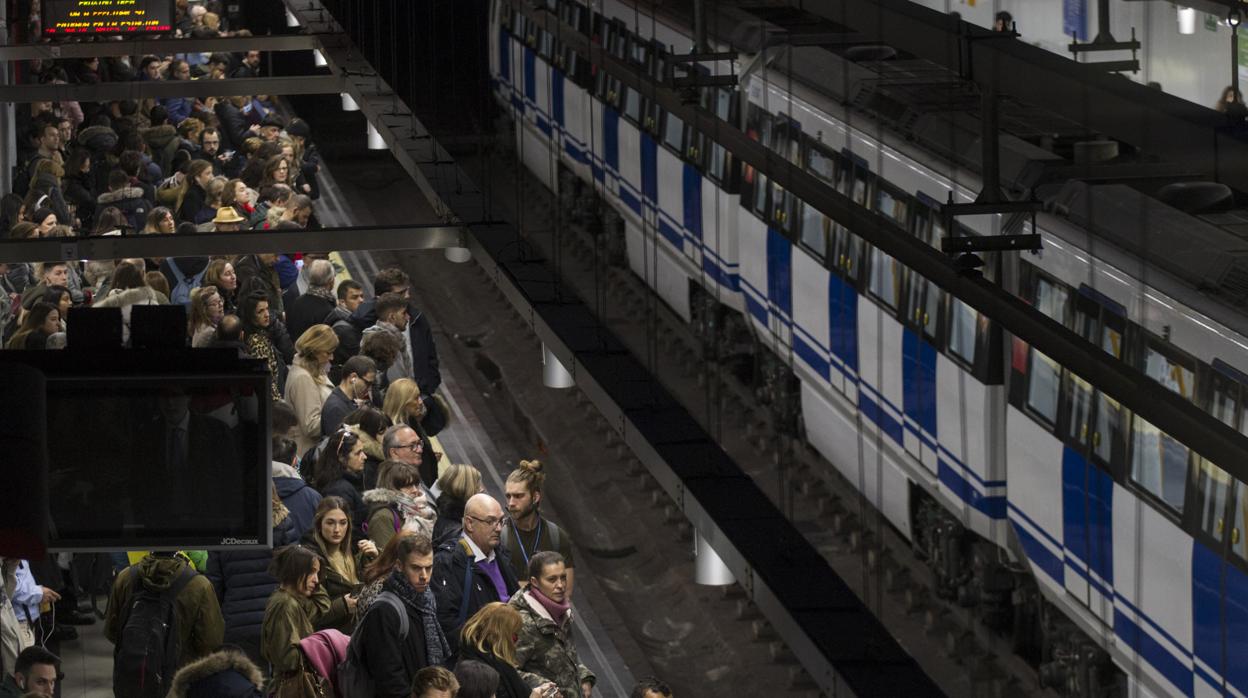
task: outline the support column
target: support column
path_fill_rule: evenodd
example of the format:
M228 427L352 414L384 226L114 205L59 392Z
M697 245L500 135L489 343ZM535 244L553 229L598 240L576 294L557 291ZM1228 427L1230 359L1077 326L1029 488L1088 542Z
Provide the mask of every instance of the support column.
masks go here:
M12 175L16 162L15 105L11 102L5 102L0 105L0 156L0 191L9 192L13 191ZM9 19L7 15L7 2L0 1L0 46L9 45ZM13 62L0 62L0 88L13 83Z

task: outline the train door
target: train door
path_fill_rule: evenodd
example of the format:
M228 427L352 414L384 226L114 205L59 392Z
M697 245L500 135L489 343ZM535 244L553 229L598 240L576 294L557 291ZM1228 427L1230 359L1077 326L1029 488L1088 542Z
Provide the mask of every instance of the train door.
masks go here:
M740 256L740 283L749 317L754 328L760 334L770 333L770 319L768 295L768 250L769 228L766 216L769 209L769 190L766 177L752 167L743 164L740 203L738 215L738 241ZM770 142L772 116L753 103L747 103L746 135L764 145Z
M701 210L699 220L699 243L702 259L702 270L719 288L721 301L741 310L738 279L739 259L737 239L737 220L739 204L739 168L725 148L714 141L713 137L705 137L695 131L691 135L689 160L700 163L704 181L701 191ZM736 92L723 88L707 88L703 94L703 107L728 123L736 123Z
M906 295L903 352L904 409L906 421L905 447L932 475L938 472L937 411L937 357L941 348L942 290L921 275L907 269L904 287ZM912 214L911 229L915 236L929 245L943 236L943 225L932 201L920 195L919 201L928 205L916 207Z
M1068 591L1082 604L1108 623L1112 622L1114 594L1113 553L1113 507L1114 475L1123 465L1126 450L1123 410L1116 401L1070 371L1063 371L1058 431L1063 441L1061 472L1063 515L1063 544L1071 573L1065 576ZM1084 285L1073 298L1074 329L1090 342L1119 359L1123 359L1123 340L1126 327L1124 307Z
M795 257L798 261L794 268L793 295L795 329L793 346L795 355L826 382L840 392L844 392L844 375L840 369L832 367L832 349L831 308L834 301L830 296L831 277L837 275L829 260L831 220L817 209L801 201L797 201L794 216L794 235L800 253ZM806 171L829 185L835 185L835 157L819 143L804 135L804 160Z
M853 405L858 403L859 379L858 300L866 247L861 238L839 223L831 220L830 247L830 260L835 260L834 272L829 279L830 346L833 356L833 365L839 367L844 376L844 393ZM862 207L868 206L868 173L865 162L844 152L837 160L836 189Z
M1195 665L1195 695L1242 695L1248 692L1248 670L1240 659L1248 654L1248 539L1248 489L1214 464L1197 456L1193 491L1194 545L1192 563L1192 604L1193 650ZM1228 425L1248 434L1248 416L1243 408L1248 377L1216 359L1201 392L1208 397L1207 411Z
M770 331L784 347L792 346L793 321L792 286L793 261L794 197L774 181L768 182L770 191L761 211L764 219L768 221L767 252L767 288ZM780 154L795 167L800 167L800 124L784 115L775 119L766 142L770 149Z

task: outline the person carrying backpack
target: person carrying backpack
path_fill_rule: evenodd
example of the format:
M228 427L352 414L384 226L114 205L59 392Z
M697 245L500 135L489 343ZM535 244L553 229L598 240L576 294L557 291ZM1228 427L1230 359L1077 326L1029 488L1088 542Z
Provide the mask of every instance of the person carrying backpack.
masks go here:
M201 285L210 259L204 256L191 256L174 258L168 257L163 260L159 269L169 283L171 303L181 304L189 308L191 291Z
M115 695L131 698L163 698L169 691L176 671L181 667L216 650L223 641L224 623L216 596L209 581L195 572L187 558L171 553L150 553L136 564L126 568L114 580L105 617L105 637L115 645L113 679Z
M437 619L436 602L430 588L433 566L433 545L427 535L412 531L402 531L395 542L395 565L382 584L382 589L357 625L338 675L340 695L344 698L409 698L413 678L421 668L447 664L451 659L451 650Z

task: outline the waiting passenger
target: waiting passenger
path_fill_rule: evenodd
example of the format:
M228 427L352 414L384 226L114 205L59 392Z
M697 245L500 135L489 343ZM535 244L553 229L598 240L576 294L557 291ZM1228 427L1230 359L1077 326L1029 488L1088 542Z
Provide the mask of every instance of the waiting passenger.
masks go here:
M1225 113L1234 105L1244 105L1243 97L1241 92L1233 86L1226 86L1214 107L1216 111Z
M298 545L289 545L274 552L269 574L277 579L279 586L269 598L264 614L261 636L262 657L269 662L272 672L268 695L280 692L283 683L294 682L302 677L303 657L299 642L314 632L313 618L320 614L312 599L319 587L320 558L313 551Z
M455 675L449 670L443 667L427 667L418 671L412 683L411 698L456 698L460 687Z
M455 673L460 686L457 696L461 698L489 698L496 695L500 681L499 673L486 664L473 660L459 662L456 667Z
M180 669L174 677L168 698L198 698L211 696L225 698L262 698L264 681L263 675L259 667L243 653L232 649L223 649L188 665Z
M349 634L354 626L359 587L361 587L362 569L378 555L378 548L369 540L360 540L354 550L351 545L352 522L348 503L340 497L330 496L322 499L316 510L311 529L303 538L304 545L317 552L321 558L321 585L329 598L330 608L315 621L317 629L333 628Z
M114 579L104 620L105 637L115 645L114 660L114 686L118 683L119 675L130 673L130 659L143 648L126 646L125 642L135 638L143 640L150 628L135 628L129 622L133 613L145 606L136 600L135 594L141 590L157 596L166 593L173 594L174 627L177 634L179 657L170 659L172 666L179 667L215 651L223 642L224 624L221 609L212 585L207 578L198 574L184 556L170 552L152 552L135 564L124 569ZM123 676L127 680L137 677Z
M373 680L377 696L384 698L408 698L414 677L421 668L443 664L451 658L451 649L438 622L438 612L434 595L429 589L435 560L430 539L422 534L409 534L397 538L394 566L382 582L381 591L362 618L352 638L351 652L360 658L362 666ZM407 627L406 636L400 631L405 619Z
M637 682L630 694L630 698L673 698L673 693L671 688L664 682L652 676L644 678Z
M346 416L360 407L369 407L368 397L371 387L377 378L375 363L367 357L357 356L349 359L344 365L340 382L332 391L322 408L321 419L321 433L325 436L335 433L342 424Z
M238 282L232 263L222 259L216 259L208 263L202 278L202 284L216 287L224 302L226 314L235 314L237 307L237 298Z
M569 535L554 523L540 515L544 478L541 462L536 460L523 461L510 473L505 484L505 493L510 523L502 532L501 543L508 551L514 574L518 580L527 580L528 563L535 553L543 550L559 552L565 562L567 581L567 596L571 598L574 581L572 543Z
M371 333L377 332L390 334L400 340L400 352L395 362L385 371L386 383L403 378L412 378L412 359L406 335L409 319L407 307L407 299L397 293L387 293L376 300L377 319L374 325L365 329L363 335L365 342Z
M333 389L327 376L327 368L339 340L328 325L314 324L303 332L296 343L296 356L288 374L285 391L287 400L298 416L300 427L297 442L299 453L303 453L317 444L321 438L321 416L322 408Z
M348 279L339 283L335 294L337 301L336 306L321 321L332 327L340 342L333 360L334 368L330 371L336 384L340 379L341 367L348 359L360 352L361 334L350 321L351 314L363 301L363 289L359 283Z
M0 696L39 696L43 698L52 698L55 694L60 671L61 659L56 655L40 646L34 645L23 650L17 655L12 674L0 676Z
M374 488L381 463L386 460L382 443L383 435L390 426L390 421L385 415L370 406L355 409L343 419L343 424L359 428L353 429L359 438L365 454L365 462L363 474L363 491Z
M520 613L523 621L516 645L517 667L530 687L548 679L555 683L564 696L591 696L596 677L579 659L572 635L572 617L571 600L567 595L566 570L563 559L558 553L547 551L537 553L530 561L528 586L524 592L513 597L509 604Z
M417 468L421 478L420 487L427 507L437 516L437 508L432 491L425 484L423 463L424 441L414 429L401 423L387 429L382 440L383 450L387 460L400 462ZM366 472L365 479L367 484L369 475L366 464Z
M382 548L404 527L422 531L431 536L436 515L426 504L424 494L421 488L419 471L416 466L396 461L386 461L381 464L377 487L364 491L364 500L368 507L368 516L366 533L378 548Z
M268 571L273 555L269 550L243 551L227 551L210 551L205 575L212 583L220 603L225 626L224 641L237 646L254 662L263 663L260 639L267 601L279 584ZM272 537L274 548L298 542L298 537L287 509L280 499L274 486L271 497Z
M493 497L483 493L471 496L464 509L462 536L439 545L435 557L435 593L438 601L439 617L443 630L455 645L465 621L487 604L494 601L507 601L519 588L506 557L506 552L498 547L501 528L506 525L503 509Z
M270 398L275 401L281 401L282 397L279 386L284 385L285 365L280 359L268 332L272 319L269 300L264 292L257 290L243 297L240 303L240 318L244 334L244 340L248 355L266 362L271 376L270 387Z
M363 500L362 474L365 454L353 427L345 425L329 439L317 463L313 485L324 497L338 496L350 505L350 514L354 524L352 540L363 540L361 525L367 514L367 508Z
M306 330L314 325L324 323L327 317L335 308L337 303L334 293L335 270L332 262L324 259L316 259L307 266L307 289L292 302L287 303L287 327L292 336L301 336Z
M996 12L994 19L993 31L998 32L1008 32L1013 31L1013 18L1010 12L1004 11Z
M499 684L495 695L499 698L543 698L547 690L557 688L553 682L545 682L530 689L516 669L518 663L515 652L516 641L523 622L520 614L507 603L493 602L485 606L472 617L463 628L459 645L459 662L478 661L494 669L499 674Z
M449 466L435 484L438 517L434 532L434 541L439 546L446 541L458 539L463 530L465 507L469 499L484 491L480 472L474 466L465 464L454 464Z
M424 398L419 387L414 380L400 379L391 384L387 391L383 405L383 410L395 425L405 425L414 430L420 441L420 449L406 451L397 458L420 466L422 482L428 486L432 486L449 463L443 451L428 434L424 427L424 419L429 413L427 405L437 402L434 398Z
M202 348L209 344L217 328L225 314L223 299L214 286L206 285L192 290L188 332L190 336L190 340L192 348Z
M55 306L39 301L27 312L18 329L9 340L6 345L6 349L27 350L39 350L47 348L48 338L60 331L60 317L59 312Z
M289 509L291 524L295 531L296 537L301 538L312 529L315 512L322 499L321 495L302 479L297 470L293 465L298 453L294 440L276 434L272 439L273 475L274 484L283 503ZM274 403L275 408L279 405L284 403ZM274 428L275 433L277 429L276 422Z

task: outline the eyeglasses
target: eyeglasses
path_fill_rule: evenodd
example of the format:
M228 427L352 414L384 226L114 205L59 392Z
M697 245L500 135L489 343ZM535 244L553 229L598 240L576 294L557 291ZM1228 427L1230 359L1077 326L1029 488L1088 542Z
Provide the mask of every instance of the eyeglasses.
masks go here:
M423 450L423 444L420 440L410 444L400 445L395 445L392 450L404 450L419 451Z
M511 520L506 516L485 518L481 518L470 515L465 515L469 518L486 525L491 528L503 528Z

